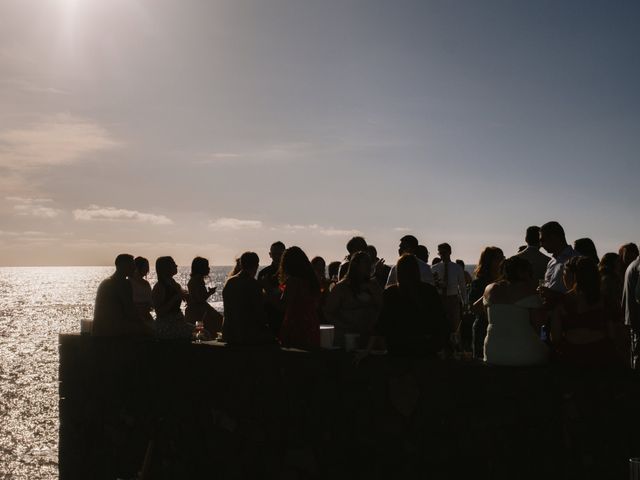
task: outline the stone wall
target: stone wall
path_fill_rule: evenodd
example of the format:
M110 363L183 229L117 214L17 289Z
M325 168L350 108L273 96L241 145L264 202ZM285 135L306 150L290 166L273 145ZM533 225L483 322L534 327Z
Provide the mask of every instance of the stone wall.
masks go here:
M91 338L78 335L60 335L60 479L130 479L145 466L146 479L343 478L523 479L536 478L591 479L627 478L627 459L640 454L640 385L631 371L546 368L496 368L468 362L393 359L385 356L371 356L355 367L352 355L340 351L304 352L275 349L235 348L216 345Z

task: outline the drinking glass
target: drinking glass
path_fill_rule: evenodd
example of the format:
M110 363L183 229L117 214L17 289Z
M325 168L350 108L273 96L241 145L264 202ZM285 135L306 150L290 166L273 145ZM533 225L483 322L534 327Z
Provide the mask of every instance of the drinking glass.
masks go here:
M193 339L194 339L196 343L201 343L204 337L204 322L202 321L196 321L195 328L193 334Z

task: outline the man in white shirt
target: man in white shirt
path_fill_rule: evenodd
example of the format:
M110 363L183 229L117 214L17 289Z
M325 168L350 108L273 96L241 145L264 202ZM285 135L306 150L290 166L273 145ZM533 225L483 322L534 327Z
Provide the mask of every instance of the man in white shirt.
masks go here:
M432 266L432 270L434 277L436 287L441 295L447 318L450 323L451 331L457 333L461 322L461 308L467 297L466 283L463 269L457 264L451 261L452 248L448 243L438 244L438 254L442 261Z
M552 254L552 259L548 262L544 280L544 286L551 291L562 294L567 292L563 279L564 265L572 258L579 255L566 241L566 236L563 228L557 221L551 221L543 225L540 229L540 244L546 251Z
M406 253L415 255L419 244L417 238L411 235L406 235L400 239L399 250L399 257ZM416 258L418 262L422 282L434 285L433 275L430 266L420 259ZM396 265L393 265L390 271L387 279L386 286L397 284L397 269Z
M548 264L551 259L540 251L540 228L536 226L527 227L525 239L527 246L523 250L516 254L516 256L523 258L531 264L533 275L536 280L544 280Z

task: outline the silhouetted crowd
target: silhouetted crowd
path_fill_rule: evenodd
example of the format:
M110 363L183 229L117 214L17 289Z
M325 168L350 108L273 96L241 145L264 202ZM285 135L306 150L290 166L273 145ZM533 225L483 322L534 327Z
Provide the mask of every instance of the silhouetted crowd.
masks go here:
M600 259L593 241L584 237L569 245L561 225L555 221L526 229L525 244L508 259L499 247L487 246L481 253L472 277L461 260L452 261L452 247L445 242L437 246L437 257L429 263L429 250L410 234L400 238L397 262L390 267L360 235L349 239L345 260L328 263L319 255L310 259L301 248L276 242L270 246L271 263L260 270L258 254L246 251L239 257L222 290L224 316L207 301L216 290L205 285L210 272L208 259L195 257L186 289L174 279L178 268L172 257L159 257L155 263L157 282L152 288L146 278L150 264L145 258L122 254L115 259L116 272L100 284L96 298L92 334L98 336L149 336L164 340L219 340L231 346L268 346L314 350L319 348L356 350L358 361L372 353L417 357L479 359L494 365L537 365L553 362L582 366L639 366L640 342L640 259L637 245L630 243L621 246L618 253L605 253Z

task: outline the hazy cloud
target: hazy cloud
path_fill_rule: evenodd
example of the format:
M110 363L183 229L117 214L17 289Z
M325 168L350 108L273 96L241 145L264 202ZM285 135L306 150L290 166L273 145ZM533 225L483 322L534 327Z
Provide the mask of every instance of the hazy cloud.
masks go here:
M33 216L43 218L54 218L60 215L62 212L61 210L41 205L30 205L24 204L22 205L15 205L14 209L18 215L29 216Z
M44 232L36 231L6 231L0 230L0 236L7 237L38 237L44 235Z
M362 235L361 231L354 229L337 229L333 227L324 227L317 224L301 225L297 225L285 224L280 228L287 230L291 232L304 231L309 231L316 232L322 235L329 236L351 236Z
M8 196L4 198L9 201L14 202L26 204L32 204L37 203L35 204L50 203L54 201L50 198L46 198L34 197L36 198L17 196Z
M323 235L330 236L353 236L362 235L361 231L353 229L349 230L337 229L330 227L326 228L319 229L319 233Z
M270 145L263 147L244 151L232 152L219 152L202 155L200 159L195 162L197 164L207 164L234 163L238 161L249 163L262 163L285 162L308 158L310 156L319 155L324 153L328 153L341 149L333 145L329 146L304 142L289 142Z
M22 170L37 167L62 165L74 163L82 160L86 156L96 152L114 148L119 145L104 128L94 123L82 120L66 114L62 114L52 117L42 118L37 122L25 128L11 129L0 132L0 167L4 167L14 170Z
M14 206L14 210L18 216L33 216L41 218L54 218L60 215L62 211L47 205L54 201L52 199L44 198L32 198L12 196L6 198L6 200L16 203Z
M120 209L113 207L101 207L97 205L91 205L86 209L77 209L73 211L74 219L82 221L127 221L147 223L158 225L167 225L174 224L172 220L166 216L125 209Z
M263 224L261 221L255 220L246 220L234 218L223 217L216 219L209 222L209 228L213 230L230 230L253 229L258 229L262 228Z
M12 89L17 89L26 93L44 94L61 95L68 95L69 92L49 86L41 85L25 79L16 78L12 79L8 79L0 80L0 86Z

